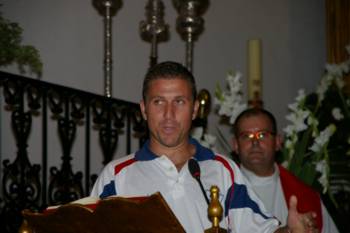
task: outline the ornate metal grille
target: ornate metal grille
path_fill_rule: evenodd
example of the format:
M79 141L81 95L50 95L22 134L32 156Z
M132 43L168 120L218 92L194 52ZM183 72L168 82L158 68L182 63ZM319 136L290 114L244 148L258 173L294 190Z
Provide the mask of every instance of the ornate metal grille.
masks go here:
M0 149L1 170L0 175L1 182L0 205L0 226L1 232L17 232L22 221L21 210L28 209L39 211L50 205L63 204L88 195L92 185L97 176L91 173L91 146L95 145L101 152L103 165L111 160L120 145L120 138L125 137L125 148L124 155L130 153L133 145L140 146L145 136L146 128L137 104L121 100L101 96L12 74L0 72L0 103L2 116L0 120L1 125L9 125L8 130L1 128L0 141L0 146L5 144L7 139L12 138L15 146L13 152L4 152L4 148ZM73 147L77 144L76 139L82 132L83 151L77 155L72 154ZM76 171L72 163L73 158L84 164L82 171ZM49 146L53 136L57 137L59 151L55 151ZM58 154L62 156L59 159L61 166L51 166L49 161ZM29 149L33 144L41 147L42 154L32 154ZM33 127L33 119L39 119L40 127ZM36 156L40 164L33 164ZM6 159L4 155L10 153L10 157ZM92 133L98 136L93 138ZM42 135L37 137L33 135Z

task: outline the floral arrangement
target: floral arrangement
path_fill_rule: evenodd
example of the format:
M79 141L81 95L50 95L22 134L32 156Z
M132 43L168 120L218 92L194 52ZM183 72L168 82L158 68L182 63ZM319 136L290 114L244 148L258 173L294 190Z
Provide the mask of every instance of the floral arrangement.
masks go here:
M216 86L214 102L215 105L219 106L218 115L229 117L229 123L233 124L235 119L238 115L238 114L248 107L243 101L242 88L242 83L241 79L242 75L240 72L234 72L230 71L227 75L226 79L228 91L223 91L219 85ZM199 141L202 145L215 151L218 149L215 146L217 141L217 137L209 133L202 127L196 127L192 129L191 136ZM219 129L218 134L221 142L225 148L226 153L230 153L231 147L227 142Z
M39 77L41 77L43 64L42 63L39 52L35 47L28 45L22 45L22 34L23 30L18 23L11 22L10 20L4 18L0 11L0 66L5 66L13 64L17 64L19 70L22 74L28 71L35 74ZM0 3L0 7L2 6Z
M306 183L315 187L325 193L330 189L330 175L334 170L331 165L331 161L339 160L343 162L350 153L350 98L344 94L342 90L344 86L343 76L349 72L350 68L350 59L338 65L327 64L325 73L317 87L315 92L306 95L304 90L299 90L298 95L295 99L295 103L288 105L289 113L285 118L291 123L284 128L284 144L282 150L282 164ZM227 89L223 90L217 85L215 92L215 103L218 107L218 114L229 119L229 123L232 124L240 112L248 107L243 100L242 90L241 73L237 72L229 72L226 79L227 85ZM350 54L350 46L347 49ZM343 170L348 171L345 167Z
M343 90L344 84L344 75L348 74L350 70L350 59L340 64L327 64L325 73L322 78L314 93L305 96L304 90L299 90L299 94L295 99L295 103L289 105L290 114L286 117L290 124L284 129L285 135L285 140L282 152L285 166L306 183L321 188L324 193L328 191L330 187L330 175L332 171L331 162L350 154L350 98L344 94ZM350 46L347 49L350 54Z
M242 85L242 74L239 72L234 72L230 71L226 77L227 87L227 91L223 91L219 85L216 86L215 93L214 103L219 106L218 113L220 115L229 117L229 124L233 124L236 118L241 112L247 108L247 104L243 102Z

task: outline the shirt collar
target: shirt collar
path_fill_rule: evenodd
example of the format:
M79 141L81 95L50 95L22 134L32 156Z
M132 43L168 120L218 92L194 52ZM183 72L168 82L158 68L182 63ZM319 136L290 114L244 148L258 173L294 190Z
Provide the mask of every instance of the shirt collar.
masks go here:
M243 164L242 163L240 167L241 171L253 186L263 186L273 182L277 182L279 176L279 172L278 168L276 164L273 166L275 167L274 172L272 175L263 177L259 176L258 176L253 172L243 166Z
M191 137L189 139L190 144L194 145L196 149L195 155L193 157L198 161L202 161L210 159L213 159L215 155L214 154L211 150L207 148L202 146L197 140ZM135 153L135 159L138 161L147 161L155 159L159 157L151 151L149 147L150 142L151 141L147 140L142 147L142 148Z

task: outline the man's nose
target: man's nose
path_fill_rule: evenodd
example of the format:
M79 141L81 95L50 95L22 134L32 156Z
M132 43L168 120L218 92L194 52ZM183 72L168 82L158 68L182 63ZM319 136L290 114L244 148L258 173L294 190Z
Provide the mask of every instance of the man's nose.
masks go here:
M251 140L252 144L252 146L259 146L260 144L260 140L255 137L254 136Z
M171 105L173 104L167 104L165 108L164 117L167 118L172 118L174 117L175 107Z

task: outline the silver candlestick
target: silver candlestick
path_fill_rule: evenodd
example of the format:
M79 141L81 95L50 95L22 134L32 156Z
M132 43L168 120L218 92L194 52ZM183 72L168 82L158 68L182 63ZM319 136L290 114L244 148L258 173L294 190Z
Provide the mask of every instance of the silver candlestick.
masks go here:
M191 72L193 67L193 44L199 35L203 30L204 20L201 16L205 12L209 5L209 0L173 0L173 3L179 14L176 24L177 24L177 29L183 39L186 43L186 66Z
M165 41L168 39L168 25L165 24L164 19L164 3L160 0L149 0L146 6L146 20L140 22L140 33L142 38L146 41L151 43L150 67L154 66L157 62L157 46L158 42Z
M122 6L121 0L93 0L93 5L99 12L104 18L104 94L108 97L112 97L112 29L111 31L112 19L111 21L112 16L116 14L117 10Z

